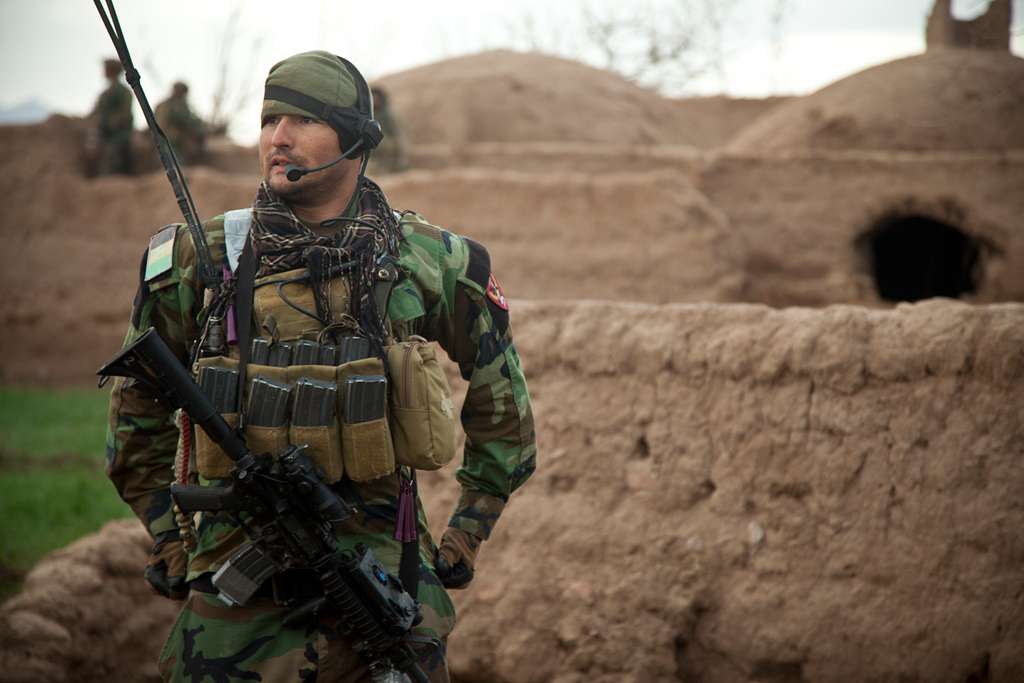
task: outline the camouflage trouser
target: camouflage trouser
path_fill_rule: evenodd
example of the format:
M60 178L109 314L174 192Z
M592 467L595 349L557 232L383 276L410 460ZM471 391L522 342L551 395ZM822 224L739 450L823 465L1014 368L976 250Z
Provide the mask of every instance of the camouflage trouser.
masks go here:
M97 172L100 175L123 174L131 174L133 170L131 140L123 141L110 141L101 143L98 151Z
M159 668L164 681L195 683L231 683L237 681L344 683L370 681L370 674L366 664L346 639L324 619L308 628L285 628L281 622L286 610L273 604L271 599L255 599L244 608L229 608L213 595L192 590L176 621L160 655ZM432 683L448 683L449 677L443 648L426 656L419 663Z

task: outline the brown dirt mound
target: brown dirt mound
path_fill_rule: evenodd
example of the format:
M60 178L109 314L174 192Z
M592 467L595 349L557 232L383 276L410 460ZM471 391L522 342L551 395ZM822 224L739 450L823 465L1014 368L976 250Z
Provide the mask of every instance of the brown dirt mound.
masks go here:
M1018 410L1024 398L1024 305L974 306L938 301L881 312L852 307L774 310L761 306L522 303L515 312L517 335L535 402L540 443L539 472L512 500L493 537L483 548L472 588L455 594L460 620L450 643L452 669L458 680L515 683L697 680L711 682L1024 680L1024 636L1019 569L1024 558L1021 451L1024 433ZM45 560L30 576L25 592L0 609L0 680L109 680L109 661L118 661L121 680L146 680L174 606L147 595L138 574L146 551L142 528L114 525ZM425 473L421 482L430 518L442 526L457 496L451 472Z
M706 146L702 136L688 125L692 115L656 93L640 87L615 74L561 58L538 54L497 50L442 61L384 77L378 83L387 89L411 141L418 144L490 142L578 141L641 144L678 143Z
M668 100L680 116L680 125L685 125L687 129L687 136L695 140L693 144L705 149L718 147L727 143L746 127L763 116L795 98L787 96L779 96L763 98L735 98L722 96L682 98Z
M156 655L178 609L175 603L152 595L142 576L150 544L148 535L139 523L127 520L107 524L99 533L82 538L71 545L46 557L27 575L22 592L4 603L0 611L0 681L7 683L82 681L158 681Z
M1024 59L995 51L960 49L934 49L925 54L879 65L838 81L809 96L792 101L768 113L737 135L729 147L735 151L756 152L812 149L909 150L1001 150L1024 147Z

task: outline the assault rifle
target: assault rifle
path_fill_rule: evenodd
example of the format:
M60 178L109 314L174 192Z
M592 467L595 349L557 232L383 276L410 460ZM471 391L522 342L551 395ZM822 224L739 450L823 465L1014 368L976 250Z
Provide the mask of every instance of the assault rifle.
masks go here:
M224 419L152 327L100 369L97 375L128 377L151 387L170 408L180 408L235 462L229 486L171 485L171 495L183 512L218 511L230 513L250 538L211 579L222 601L230 605L244 605L267 579L287 569L313 570L324 593L295 606L285 618L285 624L300 623L327 607L339 614L341 626L354 641L356 650L365 658L375 681L401 680L399 670L418 683L429 681L417 662L411 643L436 645L436 641L414 637L410 631L421 619L419 604L403 587L400 580L386 571L368 547L357 546L355 550L342 552L336 539L337 527L351 516L354 508L323 482L316 468L300 446L291 446L274 461L269 454L254 454Z

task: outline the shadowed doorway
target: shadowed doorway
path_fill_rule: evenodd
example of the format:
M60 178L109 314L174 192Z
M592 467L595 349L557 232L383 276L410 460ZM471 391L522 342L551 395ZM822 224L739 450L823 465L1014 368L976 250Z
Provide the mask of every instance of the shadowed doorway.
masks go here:
M975 292L979 280L978 275L981 246L978 241L953 225L922 215L900 215L883 218L870 230L858 237L857 244L868 259L878 294L882 299L890 301L915 301L935 297L957 298Z

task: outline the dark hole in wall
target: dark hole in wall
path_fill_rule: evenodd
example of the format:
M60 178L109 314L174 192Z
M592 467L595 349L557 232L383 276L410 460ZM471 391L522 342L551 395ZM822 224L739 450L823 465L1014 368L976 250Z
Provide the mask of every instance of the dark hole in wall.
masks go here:
M915 301L935 297L957 298L975 292L979 281L981 242L954 226L922 215L903 215L884 218L857 241L870 261L871 270L879 297L889 301Z
M991 679L991 674L990 670L991 662L991 656L989 652L983 652L979 659L976 666L976 670L968 674L964 683L988 683Z

